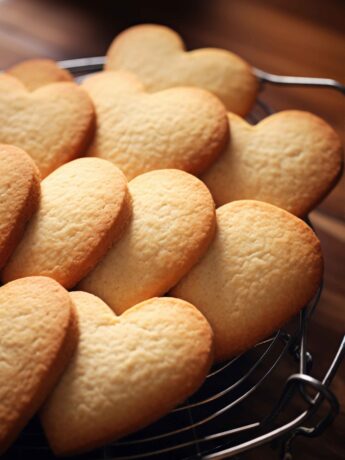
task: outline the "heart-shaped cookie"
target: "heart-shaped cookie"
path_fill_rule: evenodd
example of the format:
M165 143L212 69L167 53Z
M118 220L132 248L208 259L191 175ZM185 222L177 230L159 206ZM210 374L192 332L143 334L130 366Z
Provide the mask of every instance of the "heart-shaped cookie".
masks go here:
M323 261L319 241L311 229L301 220L284 210L263 202L242 200L225 205L217 209L217 231L214 239L205 255L172 291L172 295L193 303L203 313L210 323L215 335L215 355L217 360L227 359L245 350L272 333L303 307L314 295L319 285L322 275Z
M5 451L21 430L38 409L50 392L68 363L75 349L78 339L77 319L74 307L69 295L58 283L51 279L43 277L31 277L14 281L0 288L0 454Z
M36 210L38 206L40 194L40 183L38 170L30 157L22 150L12 146L0 144L0 269L4 266L6 262L18 243L23 233L25 225L32 215Z
M174 88L149 95L135 76L126 72L101 72L87 79L83 84L94 102L97 118L97 124L95 137L87 154L109 160L122 169L128 179L150 170L168 168L177 168L196 174L203 172L217 157L224 148L228 140L228 125L225 107L211 93L195 88Z
M136 431L158 419L184 400L202 384L212 361L212 331L206 320L196 308L184 301L170 298L153 298L137 305L118 317L97 297L83 292L72 292L71 296L77 308L80 328L80 341L73 360L42 410L42 424L50 444L55 454L64 455L92 449Z
M93 134L94 122L94 110L91 100L84 90L73 83L58 83L47 85L32 92L28 91L19 80L9 75L4 74L0 76L0 143L12 144L23 149L32 157L39 169L43 178L62 164L75 158L84 152Z
M107 161L96 158L81 158L63 165L41 182L41 201L38 211L31 220L23 238L2 273L3 280L8 281L26 276L39 275L49 276L68 288L72 287L93 268L119 236L129 219L131 208L126 179L120 170Z
M179 35L169 28L157 25L139 25L126 30L116 37L107 53L106 70L127 70L136 73L149 91L157 91L176 86L195 86L208 90L220 98L229 111L242 115L247 114L253 105L258 91L258 83L249 64L236 55L226 50L211 48L200 49L185 53L185 47Z
M6 73L11 75L16 78L19 79L28 90L32 91L42 86L52 83L73 81L73 76L66 70L59 67L55 61L48 59L29 59L31 60L26 60L19 63L6 70Z
M310 113L290 110L278 113L266 118L254 127L234 114L228 114L231 130L231 139L228 146L219 158L202 177L214 197L217 206L240 199L254 199L268 202L283 208L296 215L303 216L319 203L335 184L340 175L342 167L342 149L339 137L329 125L318 117Z
M79 287L102 298L117 314L146 299L164 294L184 276L206 250L214 234L215 224L215 213L213 200L207 188L200 180L189 174L178 170L157 170L139 176L128 184L132 198L133 216L122 237L111 249L92 272L80 283Z

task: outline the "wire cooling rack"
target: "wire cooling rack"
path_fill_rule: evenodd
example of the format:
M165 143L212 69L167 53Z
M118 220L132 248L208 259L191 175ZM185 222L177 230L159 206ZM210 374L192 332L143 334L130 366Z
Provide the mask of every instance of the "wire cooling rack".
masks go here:
M345 354L345 335L342 340L323 378L319 380L311 375L313 358L307 347L307 329L322 292L322 285L315 297L287 327L276 332L274 336L258 344L254 348L224 364L214 367L200 390L182 405L154 424L136 434L77 458L81 460L184 459L218 460L237 456L248 450L267 443L277 450L277 458L288 460L292 459L291 446L295 436L314 437L320 435L332 422L339 412L339 403L329 387ZM11 449L3 458L10 460L50 460L55 458L48 447L37 419L31 422ZM331 79L280 76L271 74L255 69L255 73L263 87L267 84L327 87L340 91L345 95L345 86ZM104 56L59 62L61 67L69 69L78 80L87 74L100 70L104 63ZM247 120L255 124L273 111L260 97Z

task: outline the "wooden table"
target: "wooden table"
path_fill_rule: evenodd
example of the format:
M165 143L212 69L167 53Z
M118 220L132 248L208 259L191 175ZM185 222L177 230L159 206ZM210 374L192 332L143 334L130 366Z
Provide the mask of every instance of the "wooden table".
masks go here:
M116 33L132 24L143 22L154 22L166 24L178 30L186 40L188 48L207 46L223 47L238 53L255 66L270 72L283 74L327 77L336 79L345 83L345 45L344 28L345 6L342 0L306 0L302 2L296 0L232 1L228 0L150 1L86 1L6 0L0 2L0 69L26 58L42 56L60 59L88 56L103 55L110 41ZM344 177L325 201L310 215L321 240L326 263L324 292L316 315L310 328L308 343L316 362L314 375L322 377L345 329L345 182ZM264 99L278 110L292 108L309 110L325 118L338 132L345 143L345 99L335 92L323 89L288 89L274 87L264 92ZM321 438L311 440L299 439L294 450L297 459L343 459L345 455L345 380L343 364L332 386L342 404L342 412L335 423ZM255 452L244 455L245 459L277 458L270 450L264 448Z

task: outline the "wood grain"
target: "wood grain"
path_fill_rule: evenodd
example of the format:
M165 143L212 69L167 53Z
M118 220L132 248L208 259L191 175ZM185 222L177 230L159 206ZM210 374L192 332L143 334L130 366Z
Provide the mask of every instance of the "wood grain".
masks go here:
M156 22L166 24L178 30L186 40L188 48L207 46L223 47L238 53L255 66L267 71L280 74L330 77L345 83L345 45L344 28L345 6L343 0L306 0L302 2L298 0L250 0L234 1L228 0L150 1L129 0L125 2L107 1L79 1L7 0L0 2L0 68L5 68L22 59L41 56L63 59L104 54L113 36L121 30L133 24L144 22ZM326 262L324 291L319 307L310 327L308 344L314 355L316 376L322 377L345 329L345 183L344 177L325 201L312 213L311 218L320 237ZM261 97L277 110L293 108L309 110L323 117L334 127L345 143L345 98L330 90L266 87ZM342 412L332 427L322 437L312 440L298 439L294 449L295 458L311 459L343 459L345 455L345 377L343 364L332 386L342 403ZM277 458L276 453L266 447L243 455L244 459ZM268 403L270 395L262 395L262 404Z

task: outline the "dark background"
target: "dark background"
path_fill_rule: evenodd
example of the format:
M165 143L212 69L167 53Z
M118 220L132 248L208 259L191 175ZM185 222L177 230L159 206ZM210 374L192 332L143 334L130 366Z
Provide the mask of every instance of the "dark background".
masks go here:
M273 73L334 78L345 83L345 2L341 0L262 0L213 0L103 1L0 0L0 70L25 58L40 57L50 57L57 60L78 57L103 55L112 39L118 32L131 25L143 22L155 22L171 26L183 36L188 48L211 46L226 48L239 54L254 66ZM326 263L325 276L325 289L319 306L310 328L308 343L315 360L313 376L322 377L345 330L345 184L344 177L332 193L311 216L322 243ZM292 108L309 110L324 118L334 127L345 143L345 98L333 91L322 89L290 89L276 87L265 90L263 97L276 110ZM296 459L345 459L345 377L343 364L332 386L342 404L342 412L332 427L320 438L312 440L297 440L294 451ZM245 455L245 459L277 458L269 449L264 448Z

